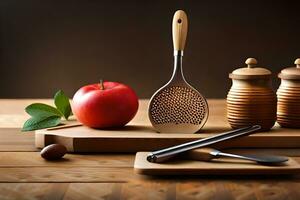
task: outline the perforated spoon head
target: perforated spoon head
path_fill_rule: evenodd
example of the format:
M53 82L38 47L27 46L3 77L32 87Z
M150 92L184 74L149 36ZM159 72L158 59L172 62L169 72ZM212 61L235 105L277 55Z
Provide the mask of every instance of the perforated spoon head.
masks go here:
M186 82L182 72L182 57L186 39L188 23L187 22L187 17L184 11L179 10L174 14L172 27L173 31L174 59L174 71L171 80L154 94L150 100L148 114L149 114L149 118L153 126L158 132L171 133L194 133L201 129L206 122L208 117L208 105L204 97L199 92Z

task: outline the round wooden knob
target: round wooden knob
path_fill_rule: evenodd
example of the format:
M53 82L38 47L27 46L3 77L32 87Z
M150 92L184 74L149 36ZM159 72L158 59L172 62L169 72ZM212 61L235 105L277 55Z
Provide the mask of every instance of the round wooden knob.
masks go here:
M299 68L300 68L300 58L297 58L294 63L295 65L296 63L296 67Z
M250 68L256 65L257 65L257 60L254 58L248 58L245 62L246 65L247 63L248 67L249 68Z

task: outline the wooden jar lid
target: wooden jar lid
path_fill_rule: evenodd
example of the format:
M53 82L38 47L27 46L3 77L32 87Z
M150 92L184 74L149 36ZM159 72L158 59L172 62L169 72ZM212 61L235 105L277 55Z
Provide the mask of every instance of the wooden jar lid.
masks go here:
M295 67L289 67L282 70L281 73L278 74L278 77L282 79L283 79L300 80L300 58L297 58L294 63L297 66Z
M248 58L245 62L246 65L247 63L247 67L239 68L235 70L231 73L229 74L229 78L234 79L259 79L268 78L270 77L272 73L268 69L260 67L256 67L257 63L257 60L254 58Z

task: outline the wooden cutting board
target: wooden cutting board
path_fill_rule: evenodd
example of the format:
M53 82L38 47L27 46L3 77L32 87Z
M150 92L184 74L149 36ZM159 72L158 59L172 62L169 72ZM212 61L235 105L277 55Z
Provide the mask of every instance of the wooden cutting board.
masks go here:
M132 124L127 126L122 129L108 130L101 130L93 129L83 126L53 130L42 130L36 131L35 138L36 147L41 148L53 143L57 143L65 145L69 152L74 152L78 153L83 152L127 152L150 151L159 149L202 138L208 137L226 130L230 130L230 128L215 128L207 126L203 129L203 133L191 134L164 134L155 132L150 125L136 125ZM226 148L245 147L270 148L296 148L300 147L300 131L296 129L283 129L275 126L272 131L266 132L258 133L245 137L223 142L215 145L213 147L222 149Z
M41 148L53 143L59 143L65 145L69 152L74 152L78 153L83 152L127 152L150 151L206 137L225 131L230 130L230 128L226 118L226 102L218 100L208 100L210 114L207 122L198 134L168 134L156 133L151 126L148 116L147 108L148 106L148 101L140 101L140 104L138 112L134 119L128 125L122 129L108 130L97 130L82 126L64 129L50 130L42 130L36 131L36 135L35 139L36 147ZM220 143L214 146L219 148L240 147L276 148L300 148L300 133L299 129L285 129L275 126L271 131L267 132L254 134L250 136ZM67 123L78 123L75 121L71 121Z
M176 160L165 163L157 164L159 163L151 163L146 160L146 158L149 152L138 152L135 157L134 168L136 173L150 175L238 175L247 175L264 174L262 175L275 174L277 175L282 174L295 174L300 173L300 165L298 162L291 158L287 162L282 165L277 166L273 166L259 165L253 162L235 159L223 158L216 159L212 161L208 162L195 161L189 160Z

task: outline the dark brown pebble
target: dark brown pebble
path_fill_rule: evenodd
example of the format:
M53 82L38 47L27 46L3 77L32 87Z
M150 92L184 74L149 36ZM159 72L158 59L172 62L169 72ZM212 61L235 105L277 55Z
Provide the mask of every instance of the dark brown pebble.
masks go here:
M67 152L67 151L66 147L60 144L52 144L43 148L41 152L40 153L41 157L42 157L47 160L57 160L63 157Z

